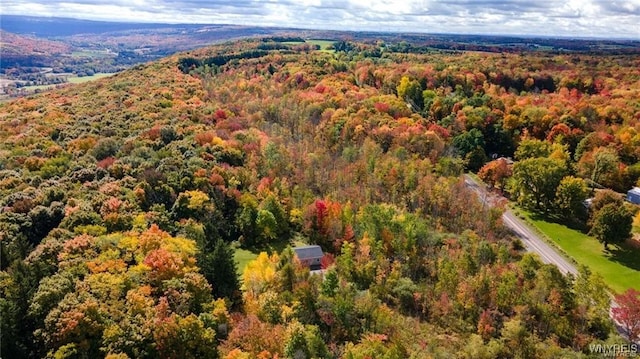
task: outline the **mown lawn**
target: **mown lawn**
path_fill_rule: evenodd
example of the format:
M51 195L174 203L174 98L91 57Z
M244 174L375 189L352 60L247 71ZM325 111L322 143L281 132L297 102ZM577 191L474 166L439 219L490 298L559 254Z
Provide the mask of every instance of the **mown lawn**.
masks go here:
M260 252L266 252L269 254L277 253L279 254L288 246L294 247L307 244L304 239L297 235L288 241L283 240L281 241L275 241L264 246L260 247L241 248L238 242L234 242L232 246L234 249L234 258L237 264L238 273L241 277L248 263L256 258Z
M241 277L248 263L256 258L257 258L258 254L245 249L239 248L235 248L234 258L237 264L238 273Z
M593 271L602 275L606 283L616 292L620 293L630 288L640 289L640 251L625 244L621 245L609 245L609 250L605 251L603 245L594 238L579 231L558 223L554 223L520 209L517 213L525 216L528 221L578 263L585 265Z

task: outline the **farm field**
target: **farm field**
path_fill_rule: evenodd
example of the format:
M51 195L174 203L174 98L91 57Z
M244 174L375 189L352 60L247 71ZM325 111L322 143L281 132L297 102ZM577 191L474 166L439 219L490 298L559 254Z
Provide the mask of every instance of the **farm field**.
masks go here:
M72 76L68 78L68 82L74 84L82 83L92 81L111 76L114 74L112 73L99 73L89 76L84 76L80 77L76 76Z
M67 76L67 83L73 84L83 83L92 81L111 76L114 74L112 73L99 73L89 76ZM27 93L32 93L38 91L44 91L48 90L53 89L59 86L64 86L66 83L60 83L62 84L42 85L26 86L19 88Z

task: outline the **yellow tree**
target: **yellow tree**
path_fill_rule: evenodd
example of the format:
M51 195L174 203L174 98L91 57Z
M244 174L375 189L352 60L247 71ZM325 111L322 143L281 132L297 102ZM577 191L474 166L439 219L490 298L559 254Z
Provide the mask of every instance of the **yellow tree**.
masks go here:
M243 283L242 288L244 292L245 304L247 312L252 313L257 312L257 305L256 301L260 295L273 286L276 275L277 267L279 260L279 256L275 253L270 256L265 252L261 252L256 259L248 263L243 274Z

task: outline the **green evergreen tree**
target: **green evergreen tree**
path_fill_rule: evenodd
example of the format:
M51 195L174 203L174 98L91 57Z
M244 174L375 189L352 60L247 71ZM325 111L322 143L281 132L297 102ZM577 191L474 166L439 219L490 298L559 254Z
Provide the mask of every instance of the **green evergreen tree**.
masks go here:
M213 251L201 253L198 259L199 264L203 274L213 288L213 295L217 298L226 298L232 301L233 304L239 304L240 294L240 286L237 273L237 265L234 259L234 253L231 247L220 238L215 243Z

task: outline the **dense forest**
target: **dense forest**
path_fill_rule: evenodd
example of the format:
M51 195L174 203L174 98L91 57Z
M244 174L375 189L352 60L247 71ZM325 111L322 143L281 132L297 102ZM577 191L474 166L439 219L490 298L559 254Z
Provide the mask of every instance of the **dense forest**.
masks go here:
M590 229L605 245L628 238L635 209L617 197L640 179L640 57L629 55L556 54L543 52L497 53L428 50L415 53L400 51L398 44L337 42L331 51L290 39L239 41L179 54L130 69L107 78L0 104L1 357L12 358L523 358L590 357L590 344L624 344L609 318L610 294L602 278L583 266L578 276L565 276L526 251L501 222L502 206L486 206L465 184L461 174L471 171L522 206L541 214L571 220ZM321 245L323 274L311 274L290 248L301 243ZM233 255L238 249L261 253L244 268L238 268ZM597 195L589 212L582 203L597 188Z

